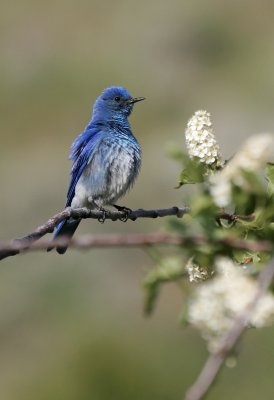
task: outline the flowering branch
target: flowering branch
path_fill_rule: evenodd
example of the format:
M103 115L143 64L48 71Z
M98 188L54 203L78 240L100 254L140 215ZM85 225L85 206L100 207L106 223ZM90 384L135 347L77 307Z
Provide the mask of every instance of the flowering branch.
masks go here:
M69 207L50 218L46 223L38 227L31 233L21 238L15 239L7 243L2 243L0 246L0 260L18 254L22 249L26 250L30 248L34 243L48 233L51 233L59 222L70 218L81 219L85 219L89 218L93 219L102 220L109 219L113 221L128 219L134 221L139 218L153 218L171 216L176 216L180 218L190 211L188 207L177 208L179 207L173 207L165 209L147 210L140 209L126 213L122 211L109 211L91 210L87 208L83 208L73 209ZM70 242L66 238L62 238L62 244L70 244L77 243L75 240ZM49 245L50 241L44 241L44 246L40 245L36 248L44 249ZM51 243L60 245L60 243L56 241ZM79 247L81 247L81 240Z
M201 400L208 391L218 375L228 355L233 349L246 329L251 318L258 303L263 296L270 285L274 278L274 258L260 273L257 282L257 291L244 311L236 320L232 328L224 338L218 350L209 356L200 374L195 382L186 393L185 400Z

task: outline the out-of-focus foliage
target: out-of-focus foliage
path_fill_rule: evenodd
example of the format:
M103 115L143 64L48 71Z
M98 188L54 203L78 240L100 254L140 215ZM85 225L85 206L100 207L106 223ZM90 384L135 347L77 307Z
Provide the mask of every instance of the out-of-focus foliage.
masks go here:
M268 182L268 192L270 196L273 196L274 194L274 164L272 163L267 163L265 174L266 174L266 178Z
M274 226L273 163L266 163L267 156L274 160L274 134L262 134L251 137L225 166L219 158L222 169L212 157L212 148L219 148L211 132L210 137L214 146L208 145L208 127L212 124L207 117L206 129L196 118L199 113L210 115L204 111L195 113L195 123L186 129L189 157L179 151L173 151L174 158L183 163L183 171L180 175L178 188L187 183L197 184L198 190L188 199L191 206L189 218L172 224L171 228L179 234L185 242L180 246L182 254L176 258L157 261L159 266L146 277L145 286L147 293L145 307L146 313L151 313L155 305L160 289L164 282L175 282L187 280L197 286L189 294L183 289L184 301L189 303L188 309L184 306L184 322L188 322L200 330L202 336L208 343L209 351L216 351L236 319L243 312L256 293L256 276L274 255ZM249 323L253 326L260 328L274 323L274 295L268 292L260 300ZM268 242L268 247L255 250L252 244L260 245ZM195 137L194 146L189 146L190 137ZM224 208L217 208L220 203L226 205L230 213ZM192 225L195 225L195 235L191 236ZM197 158L195 148L200 152ZM204 154L210 162L205 162ZM241 240L244 245L238 246Z

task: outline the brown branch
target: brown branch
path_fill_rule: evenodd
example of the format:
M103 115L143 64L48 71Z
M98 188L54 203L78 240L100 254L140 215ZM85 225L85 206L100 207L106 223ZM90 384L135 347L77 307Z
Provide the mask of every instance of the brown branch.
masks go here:
M121 235L107 236L102 237L92 236L81 238L71 240L67 238L59 238L55 241L47 240L40 241L39 244L33 244L47 234L52 232L58 223L68 218L83 219L91 218L99 220L103 218L114 221L121 220L126 217L130 220L134 221L139 218L153 218L171 216L183 217L185 214L190 212L190 207L172 207L172 208L152 210L139 209L131 212L126 215L124 211L109 211L105 212L98 210L92 210L85 208L74 209L68 208L50 218L46 223L38 227L32 232L24 237L5 242L0 242L0 260L17 254L24 250L42 250L46 248L50 245L55 246L63 246L67 245L77 248L87 248L107 246L139 246L143 244L156 244L201 245L209 243L207 238L199 236L190 236L186 237L171 235L153 234L153 239L151 234L145 235ZM222 239L218 239L216 243L232 248L249 250L254 251L270 251L273 247L272 243L265 241L255 242L231 237L227 237ZM217 218L232 221L244 220L248 221L252 220L253 216L242 216L230 214L223 212L218 213Z
M70 248L83 249L87 249L99 247L137 246L148 245L157 245L161 244L168 245L180 245L182 241L180 236L166 233L130 234L105 234L85 235L73 238L72 239L64 236L59 237L54 240L44 238L36 242L34 242L27 247L26 244L19 242L0 242L0 251L28 251L43 250L47 249L49 245L54 247L59 246L69 246Z
M78 249L89 249L97 247L137 246L148 245L166 245L193 246L201 246L213 243L203 236L182 236L177 234L157 232L159 233L146 233L138 234L132 233L122 234L86 235L73 238L59 237L54 240L44 238L38 241L26 242L24 238L6 242L0 242L0 259L6 257L11 254L17 254L22 251L29 251L44 250L51 246L69 246ZM240 239L232 237L225 237L227 238L216 239L214 244L228 248L249 250L254 251L269 251L273 250L273 243L266 241L256 241Z
M244 215L231 214L224 211L222 211L218 213L216 218L226 220L230 222L235 222L242 221L251 222L254 220L255 216L254 214Z
M180 208L176 207L166 209L148 210L139 209L131 212L125 215L125 212L121 211L109 211L105 212L97 210L92 210L85 208L74 209L68 208L50 218L46 223L38 227L32 232L24 237L12 240L8 244L2 243L0 250L0 260L18 254L22 249L27 249L36 241L48 233L52 233L56 225L63 220L70 218L81 219L85 219L89 218L98 220L103 218L115 221L120 220L126 217L130 220L134 221L139 218L153 218L171 216L183 217L184 214L189 212L189 207L184 207Z
M210 355L203 368L200 374L195 382L186 393L185 400L202 400L216 379L227 357L231 352L246 329L258 302L264 294L273 280L274 276L274 258L272 261L260 272L258 279L257 290L253 298L245 310L236 320L233 326L224 339L218 351Z

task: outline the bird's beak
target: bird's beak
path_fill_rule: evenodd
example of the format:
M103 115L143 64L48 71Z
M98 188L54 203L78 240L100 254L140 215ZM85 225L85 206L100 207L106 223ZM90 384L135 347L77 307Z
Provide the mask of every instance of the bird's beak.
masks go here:
M128 100L128 104L133 104L137 102L145 100L145 97L137 97L135 98L130 98L132 99Z

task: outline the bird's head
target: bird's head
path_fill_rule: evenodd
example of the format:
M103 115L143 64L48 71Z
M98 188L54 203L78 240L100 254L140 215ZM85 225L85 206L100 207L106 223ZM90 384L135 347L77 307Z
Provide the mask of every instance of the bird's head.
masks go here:
M95 102L93 111L93 115L107 118L112 119L120 119L127 118L130 114L133 108L134 103L141 101L145 99L144 97L139 97L133 98L125 88L121 87L113 87L115 86L105 89Z

